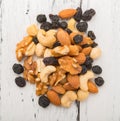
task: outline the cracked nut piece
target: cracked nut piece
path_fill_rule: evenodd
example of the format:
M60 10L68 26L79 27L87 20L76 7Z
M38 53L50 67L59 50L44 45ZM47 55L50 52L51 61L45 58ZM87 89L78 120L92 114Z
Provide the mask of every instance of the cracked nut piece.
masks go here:
M62 29L58 29L57 36L58 41L62 44L60 45L70 45L71 43L70 37L68 33Z
M48 76L57 70L56 69L54 66L46 66L42 71L40 75L41 82L47 83L48 81Z
M89 92L88 91L78 90L77 95L77 99L78 101L82 101L88 98L89 94Z
M92 41L90 37L83 37L83 41L79 44L82 45L89 44L89 45L93 43L93 39Z
M73 91L68 91L62 96L61 101L61 105L64 107L70 107L70 106L74 100L75 101L77 98L77 94Z
M80 73L82 69L80 65L77 63L76 62L74 59L68 56L63 56L65 57L62 57L59 59L58 60L59 63L61 68L70 73L70 74L74 74L72 75Z
M69 83L73 88L78 89L80 87L80 83L79 76L78 75L74 75L68 74L67 77L67 79Z
M94 48L93 48L90 54L90 56L92 59L96 59L100 57L102 52L101 53L101 49L98 47Z
M87 47L83 49L82 52L83 53L86 55L89 55L92 49L92 47Z
M44 52L44 58L47 57L53 57L52 50L53 49L50 49L46 48Z
M61 86L63 85L56 85L58 86L53 86L52 89L53 90L59 94L64 94L65 93L65 89Z
M71 86L70 83L66 82L63 86L63 87L66 91L77 90Z
M18 50L16 50L16 57L18 61L21 61L25 55L25 50L26 49L22 48Z
M79 50L80 52L81 47L77 45L70 45L69 48L70 51L69 51L68 55L72 56L76 56L79 55Z
M39 29L37 36L38 39L41 44L46 47L52 48L53 45L56 41L56 39L54 35L46 34L46 33L43 29L42 31L40 30ZM45 32L42 32L43 30Z
M98 93L98 89L96 85L91 81L89 79L88 84L88 91L92 93Z
M51 103L53 103L55 105L59 106L61 103L60 97L58 95L55 91L51 90L50 90L47 92L47 96Z
M38 32L38 30L37 26L33 24L34 25L29 26L27 29L27 31L28 35L32 36L36 36Z

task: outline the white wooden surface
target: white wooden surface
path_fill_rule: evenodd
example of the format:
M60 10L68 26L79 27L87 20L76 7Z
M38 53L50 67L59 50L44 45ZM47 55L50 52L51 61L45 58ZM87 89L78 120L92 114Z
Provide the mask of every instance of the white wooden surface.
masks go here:
M80 121L120 121L120 75L119 77L120 69L120 10L120 0L83 0L83 4L82 6L84 10L88 8L94 8L97 13L96 15L89 24L89 29L91 29L95 32L97 37L96 41L102 49L103 53L101 58L94 63L103 66L103 71L102 75L105 80L105 85L99 89L99 94L95 95L91 94L87 101L80 103L80 112L78 115L78 110L74 102L70 109L59 108L52 105L45 109L39 107L37 102L38 98L35 95L34 90L35 90L33 85L27 84L26 88L21 89L16 86L14 82L15 75L12 71L11 66L16 62L15 55L15 46L18 41L21 40L24 35L26 35L25 31L27 26L30 24L35 23L36 15L40 13L47 13L45 14L53 13L57 13L60 9L71 7L76 8L79 4L80 0L2 0L2 17L1 15L2 23L1 35L2 43L2 64L0 65L2 74L1 82L2 87L1 96L2 101L0 106L2 110L0 120L3 121L77 121L77 115L81 116L80 117Z

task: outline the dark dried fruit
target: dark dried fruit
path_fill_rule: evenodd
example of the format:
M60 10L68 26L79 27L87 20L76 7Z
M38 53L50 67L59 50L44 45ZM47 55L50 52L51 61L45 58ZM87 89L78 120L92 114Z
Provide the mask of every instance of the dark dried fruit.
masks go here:
M76 27L80 32L86 32L88 27L88 26L87 22L78 22L78 25L77 23Z
M83 14L82 16L82 20L87 21L91 20L92 18L96 13L94 9L88 9L90 10L86 10Z
M82 69L81 74L85 74L87 71L87 67L84 65L82 65Z
M97 45L98 47L98 44L94 42L91 44L92 49L93 47L94 49Z
M59 28L60 25L59 22L52 22L52 28L55 29Z
M102 86L104 83L104 79L101 77L97 77L96 79L95 77L95 82L97 86Z
M89 37L93 40L97 39L96 38L96 37L93 31L88 31L88 37Z
M47 18L46 17L44 14L41 14L37 16L36 20L40 23L46 22Z
M33 41L35 45L36 43L36 46L39 42L37 38L38 37L33 37L32 41Z
M58 22L59 20L59 16L57 15L49 14L49 18L50 18L52 22Z
M50 30L51 28L52 30L52 26L51 23L47 22L45 22L41 24L40 28L45 30L46 31Z
M82 9L81 8L77 8L77 11L75 15L74 14L74 18L77 22L81 22L80 21L82 18Z
M26 82L24 78L22 77L16 77L15 80L16 85L20 87L24 87L26 84Z
M67 22L64 21L60 23L60 27L63 29L66 29L68 25Z
M93 62L93 59L91 57L88 56L87 55L86 60L84 64L89 67L89 65L90 67Z
M58 47L56 46L61 46L61 43L58 41L57 41L53 44L53 48Z
M90 45L89 44L85 44L80 46L83 48L90 47Z
M58 66L59 65L58 60L54 57L45 57L43 60L43 61L46 66L49 65Z
M86 66L88 70L92 69L92 64L90 64L86 65Z
M76 37L75 35L73 39L75 44L78 44L83 40L83 36L81 35L76 35Z
M92 67L92 71L96 74L101 74L102 72L102 68L99 66L97 65Z
M65 31L69 34L73 33L72 32L71 30L67 28Z
M45 108L50 104L50 100L45 96L43 95L39 98L38 103L38 104L44 108Z
M21 74L24 70L23 66L21 64L17 64L15 63L12 68L15 73L17 74Z

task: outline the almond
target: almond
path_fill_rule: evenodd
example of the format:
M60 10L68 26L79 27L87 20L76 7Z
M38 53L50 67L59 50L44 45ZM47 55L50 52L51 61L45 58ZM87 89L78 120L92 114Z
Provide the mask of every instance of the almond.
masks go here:
M83 37L83 40L80 44L80 45L91 44L93 43L93 39L92 41L90 37Z
M60 98L57 93L51 90L50 89L47 93L47 96L51 103L53 103L53 104L58 106L62 103L61 102Z
M92 93L98 93L98 89L96 85L91 81L89 79L88 84L88 91Z
M63 19L72 18L70 17L74 16L77 11L75 10L77 9L65 9L59 12L59 17L61 17Z
M92 47L87 47L83 49L82 52L83 53L86 55L89 55L92 49Z
M70 37L68 33L62 29L59 29L57 33L57 37L58 41L61 41L59 42L63 45L70 45L71 44Z
M67 79L69 83L73 88L78 89L80 85L79 75L78 77L78 75L74 75L68 74L67 77Z
M63 87L64 89L68 91L73 90L77 90L71 86L70 83L69 84L68 82L64 84Z
M52 87L52 91L53 90L59 94L64 94L65 93L65 89L60 85Z

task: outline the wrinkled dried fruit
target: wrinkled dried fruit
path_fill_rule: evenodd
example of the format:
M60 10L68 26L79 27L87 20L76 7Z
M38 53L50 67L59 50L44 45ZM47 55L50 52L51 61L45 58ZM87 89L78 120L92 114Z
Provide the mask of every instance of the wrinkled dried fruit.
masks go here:
M17 74L21 74L24 70L23 66L21 64L17 64L15 63L12 68L15 73Z
M88 26L87 22L79 22L76 26L77 29L81 32L86 32L88 27Z
M46 21L47 19L45 15L43 14L39 14L36 19L39 23L47 22Z
M95 77L95 82L97 86L102 86L104 83L104 79L101 77L97 77L96 79Z
M52 29L51 23L47 22L45 22L41 24L40 28L45 30L46 31L50 30L51 29Z
M96 38L96 37L93 31L88 31L88 37L89 37L93 40L97 39Z
M92 71L96 74L101 74L102 72L102 68L100 66L96 65L92 67Z
M20 87L24 87L26 84L26 82L24 78L22 77L16 77L15 80L16 85Z

